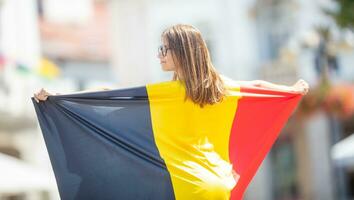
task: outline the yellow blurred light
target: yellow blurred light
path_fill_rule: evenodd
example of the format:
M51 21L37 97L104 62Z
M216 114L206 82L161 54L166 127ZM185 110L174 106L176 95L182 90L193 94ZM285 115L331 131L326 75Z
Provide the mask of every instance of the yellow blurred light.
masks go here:
M39 65L38 70L38 74L44 77L51 79L58 77L60 74L60 70L58 66L53 62L45 58L42 58Z

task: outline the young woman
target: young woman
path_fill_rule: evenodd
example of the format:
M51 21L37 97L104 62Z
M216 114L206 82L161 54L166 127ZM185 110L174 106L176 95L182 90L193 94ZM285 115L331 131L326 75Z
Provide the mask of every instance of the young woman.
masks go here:
M226 94L225 81L232 81L226 77L218 73L212 64L208 49L200 31L190 25L178 24L168 28L163 32L161 37L162 43L158 50L158 57L163 70L166 71L174 71L173 80L179 80L185 85L186 91L186 96L194 102L202 107L207 104L213 104L221 101ZM235 84L274 89L294 93L298 93L304 95L308 92L309 86L304 80L300 79L292 86L279 85L260 80L248 81L233 81ZM37 102L46 100L49 95L53 95L42 89L33 95Z

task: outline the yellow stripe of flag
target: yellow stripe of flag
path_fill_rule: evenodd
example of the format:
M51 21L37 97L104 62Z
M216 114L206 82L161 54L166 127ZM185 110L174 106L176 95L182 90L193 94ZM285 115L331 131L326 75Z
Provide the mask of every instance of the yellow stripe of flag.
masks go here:
M203 108L189 100L184 102L185 89L180 81L169 81L167 82L147 85L147 90L149 99L152 125L155 141L161 156L164 160L171 176L174 193L177 200L191 199L195 200L200 199L229 199L231 190L235 186L236 182L235 178L232 174L232 167L229 160L229 138L233 121L236 111L239 97L230 95L222 102L213 106L207 105ZM239 91L239 88L233 89Z

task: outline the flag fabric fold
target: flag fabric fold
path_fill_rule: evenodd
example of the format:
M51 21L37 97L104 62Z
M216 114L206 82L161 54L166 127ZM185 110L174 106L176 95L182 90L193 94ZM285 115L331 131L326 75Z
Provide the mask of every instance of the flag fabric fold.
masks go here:
M188 99L185 102L185 87L180 81L168 81L137 87L103 91L51 96L44 102L37 103L32 99L56 179L61 199L178 199L241 199L246 188L283 127L301 99L301 95L254 87L245 87L232 83L227 83L228 94L222 102L212 105L207 105L202 108Z

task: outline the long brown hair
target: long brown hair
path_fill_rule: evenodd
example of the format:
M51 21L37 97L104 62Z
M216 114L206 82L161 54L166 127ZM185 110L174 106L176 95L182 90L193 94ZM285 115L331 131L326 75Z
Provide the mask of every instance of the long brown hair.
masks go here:
M190 98L194 102L198 104L202 107L206 104L213 104L221 101L225 95L226 91L224 83L212 63L207 46L199 30L192 26L191 25L177 24L166 29L162 34L162 39L167 42L172 54L172 57L178 72L175 72L173 76L173 80L180 80L185 85L186 91L186 98Z

